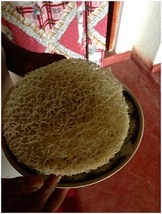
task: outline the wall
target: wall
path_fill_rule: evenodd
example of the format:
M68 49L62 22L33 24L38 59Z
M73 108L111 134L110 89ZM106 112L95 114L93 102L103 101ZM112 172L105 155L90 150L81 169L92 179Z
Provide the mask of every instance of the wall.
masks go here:
M160 63L160 56L159 58L160 51L161 23L160 24L161 18L161 1L124 1L122 6L122 10L120 23L118 31L118 35L115 48L115 53L122 53L130 50L134 50L140 58L142 58L148 65Z

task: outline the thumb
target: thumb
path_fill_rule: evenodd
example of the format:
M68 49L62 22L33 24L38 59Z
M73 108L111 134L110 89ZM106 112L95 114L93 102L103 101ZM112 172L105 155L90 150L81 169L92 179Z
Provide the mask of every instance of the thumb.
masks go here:
M43 183L43 178L40 176L25 176L27 177L22 177L10 178L6 179L2 178L2 194L5 195L13 195L28 194L33 192L41 188L44 182Z

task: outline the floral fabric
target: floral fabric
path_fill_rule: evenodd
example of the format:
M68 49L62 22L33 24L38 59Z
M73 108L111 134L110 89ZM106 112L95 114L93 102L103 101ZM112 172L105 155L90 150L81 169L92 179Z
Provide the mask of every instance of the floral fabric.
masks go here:
M102 1L72 1L68 2L62 1L13 1L7 2L2 0L2 28L6 35L16 43L32 51L55 53L62 54L68 58L77 58L88 59L102 65L102 60L104 56L106 37L108 13L108 2Z

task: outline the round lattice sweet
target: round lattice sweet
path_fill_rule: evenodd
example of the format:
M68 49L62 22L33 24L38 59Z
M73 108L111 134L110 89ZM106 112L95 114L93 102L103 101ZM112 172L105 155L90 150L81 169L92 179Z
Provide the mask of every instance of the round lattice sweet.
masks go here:
M9 148L16 157L18 161L33 169L46 175L53 173L57 175L71 175L89 171L97 168L108 162L120 149L127 135L129 127L129 123L128 108L122 93L123 90L122 85L114 76L110 70L101 68L95 64L79 59L66 59L40 68L31 72L19 81L12 89L3 112L3 130Z

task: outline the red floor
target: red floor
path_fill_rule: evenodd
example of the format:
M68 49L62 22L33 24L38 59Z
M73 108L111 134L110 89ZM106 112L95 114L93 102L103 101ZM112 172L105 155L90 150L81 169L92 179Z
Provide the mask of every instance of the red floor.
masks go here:
M139 68L132 59L128 59L111 65L113 73L135 93L139 100L144 111L145 123L145 129L143 139L139 148L132 160L120 171L106 180L91 186L74 190L68 198L67 197L59 210L62 212L160 212L160 93L159 89L150 76L145 72L140 70Z

